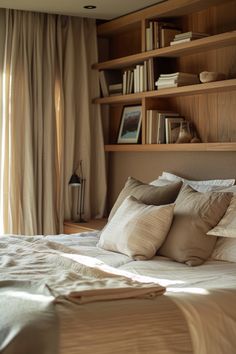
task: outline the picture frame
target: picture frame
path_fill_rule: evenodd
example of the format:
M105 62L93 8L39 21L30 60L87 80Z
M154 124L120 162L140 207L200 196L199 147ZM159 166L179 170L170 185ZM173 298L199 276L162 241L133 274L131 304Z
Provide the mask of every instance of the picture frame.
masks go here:
M165 124L166 140L166 144L173 144L177 141L179 134L181 122L185 121L183 117L166 117L165 120Z
M137 105L133 106L126 106L123 108L121 120L117 142L119 144L137 144L139 138L141 126L142 116L142 106L140 105Z

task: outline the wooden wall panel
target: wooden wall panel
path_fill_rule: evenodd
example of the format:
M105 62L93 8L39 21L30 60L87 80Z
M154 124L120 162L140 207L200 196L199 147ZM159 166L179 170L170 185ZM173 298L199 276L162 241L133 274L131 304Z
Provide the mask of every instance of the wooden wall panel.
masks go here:
M135 28L127 32L123 32L118 34L110 39L110 59L118 58L121 57L141 52L141 26L137 28Z
M236 11L236 1L231 1L224 4L218 5L202 11L185 16L182 19L182 25L183 31L193 30L194 31L205 32L211 34L215 34L230 31L236 29L235 17Z

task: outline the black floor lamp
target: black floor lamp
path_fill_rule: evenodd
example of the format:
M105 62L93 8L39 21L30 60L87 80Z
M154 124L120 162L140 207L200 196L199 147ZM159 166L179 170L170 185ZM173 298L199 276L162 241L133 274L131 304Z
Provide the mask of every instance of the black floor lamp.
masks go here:
M74 171L69 181L69 186L72 187L79 187L79 196L77 202L77 215L79 215L79 220L75 220L80 223L82 222L86 222L86 220L84 220L82 216L84 212L84 207L85 187L85 183L86 181L84 177L83 178L82 160L80 160L79 165ZM76 172L79 167L79 174L76 173Z

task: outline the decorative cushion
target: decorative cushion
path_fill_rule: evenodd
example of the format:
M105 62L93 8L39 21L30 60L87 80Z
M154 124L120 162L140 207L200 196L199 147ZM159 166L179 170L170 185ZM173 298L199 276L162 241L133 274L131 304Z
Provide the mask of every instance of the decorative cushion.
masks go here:
M236 262L236 238L231 238L219 237L217 241L213 252L211 256L211 259L223 261L234 262Z
M125 199L117 210L113 217L103 230L97 246L110 251L119 252L135 259L150 259L155 255L158 249L162 244L169 230L172 221L173 215L174 204L172 204L161 206L147 205L136 199L135 197L130 196Z
M230 204L225 214L218 224L212 229L207 233L207 235L211 235L225 237L229 237L236 238L236 195L234 195L231 200Z
M181 190L175 202L174 217L172 225L168 235L163 245L159 250L159 254L163 256L169 257L179 262L185 263L189 265L200 265L210 256L217 240L212 236L207 236L206 233L219 222L229 205L232 194L230 193L218 192L211 192L201 193L194 190L186 184Z
M131 195L146 204L151 205L158 205L169 204L174 202L177 196L182 185L181 180L168 186L157 187L146 184L139 181L131 177L129 177L124 187L120 193L111 211L109 216L108 221L110 221L116 211L122 203L127 197Z
M197 181L193 180L189 180L173 174L168 172L163 172L161 176L156 180L153 181L149 184L157 186L161 185L168 184L168 181L177 182L177 181L181 181L185 184L189 185L194 189L200 192L204 192L216 190L220 190L224 187L228 187L234 185L235 181L235 179L223 179L205 180Z
M224 216L217 225L217 226L208 232L209 235L221 236L217 240L216 245L211 257L212 259L217 260L232 262L236 262L236 186L225 189L225 191L230 191L234 193L229 206Z

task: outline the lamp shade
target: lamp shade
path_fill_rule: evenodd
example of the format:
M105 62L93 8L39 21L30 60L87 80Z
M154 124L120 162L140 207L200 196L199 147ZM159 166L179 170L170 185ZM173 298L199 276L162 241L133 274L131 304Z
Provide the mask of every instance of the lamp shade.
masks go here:
M73 173L69 181L69 185L73 187L75 187L80 186L82 181L81 180L81 179L77 174Z

